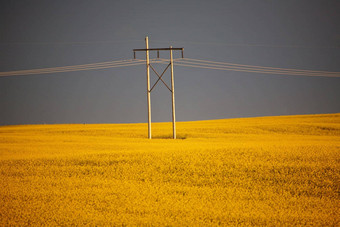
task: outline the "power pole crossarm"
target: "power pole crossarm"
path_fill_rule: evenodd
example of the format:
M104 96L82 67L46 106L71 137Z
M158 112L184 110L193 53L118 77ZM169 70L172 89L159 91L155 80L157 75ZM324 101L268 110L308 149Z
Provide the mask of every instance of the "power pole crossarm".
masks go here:
M134 53L136 51L157 51L172 50L184 50L184 48L174 48L170 47L168 48L154 48L138 49L133 49Z

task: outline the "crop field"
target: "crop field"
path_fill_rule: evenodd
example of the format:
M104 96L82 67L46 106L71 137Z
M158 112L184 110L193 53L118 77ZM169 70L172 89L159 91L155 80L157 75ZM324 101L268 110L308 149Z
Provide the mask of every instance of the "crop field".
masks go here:
M284 116L188 122L177 122L178 140L171 140L171 123L156 123L152 124L154 140L147 140L147 124L108 124L0 126L0 226L54 225L128 226L132 225L175 226L212 226L216 225L233 226L259 225L282 226L310 225L317 226L340 226L340 114Z

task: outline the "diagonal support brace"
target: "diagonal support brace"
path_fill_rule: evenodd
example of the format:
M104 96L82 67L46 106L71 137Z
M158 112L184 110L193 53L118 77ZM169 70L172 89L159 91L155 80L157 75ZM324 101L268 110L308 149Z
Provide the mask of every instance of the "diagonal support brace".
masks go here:
M170 67L171 63L169 63L169 64L165 69L161 75L160 76L154 68L153 68L151 64L148 65L151 67L151 68L159 78L158 79L155 83L150 90L150 93L159 81L160 80L162 81L164 85L168 88L171 93L172 91L167 84L166 84L162 78L162 77L168 68Z

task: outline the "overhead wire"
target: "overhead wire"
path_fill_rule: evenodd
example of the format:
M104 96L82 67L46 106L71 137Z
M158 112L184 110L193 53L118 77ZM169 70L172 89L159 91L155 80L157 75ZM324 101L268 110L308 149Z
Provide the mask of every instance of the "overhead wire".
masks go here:
M140 42L140 40L103 40L101 41L65 41L47 42L0 42L0 45L85 45L104 44L120 43L133 42Z
M58 67L42 68L38 69L22 70L4 72L0 72L0 76L9 76L26 75L39 74L54 73L65 72L78 71L91 70L102 69L120 67L129 66L140 65L145 63L145 61L144 60L136 59L129 59L127 60L120 60L104 62L77 65L67 66Z
M153 42L162 43L162 44L169 43L186 44L201 45L216 46L220 46L241 47L250 47L271 48L302 48L309 49L316 48L321 49L319 48L326 49L339 49L340 47L340 46L336 45L309 45L289 44L275 44L255 43L236 43L216 42L209 42L189 41L179 41L159 40L153 40Z
M259 66L249 65L239 64L223 62L210 61L206 60L195 59L187 58L183 58L183 60L195 61L200 62L204 62L216 64L220 65L224 65L239 66L255 68L266 69L284 70L295 71L307 72L311 72L324 73L328 71L325 71L310 70L292 69L285 68L269 67ZM180 57L178 60L182 60Z
M179 66L199 68L221 70L245 72L253 73L276 74L283 75L306 76L336 77L340 77L340 73L336 72L322 71L312 70L292 69L286 68L268 67L252 65L239 64L224 62L211 61L198 59L186 58L177 58L173 60ZM69 72L75 71L94 70L121 67L140 65L145 64L145 60L137 59L128 59L126 60L120 60L103 62L86 64L57 67L44 68L25 70L10 71L6 72L0 72L0 77L11 76L23 75L42 74L52 73ZM169 64L169 59L157 58L153 58L155 59L150 59L150 63Z
M194 65L190 64L176 63L176 65L190 67L198 68L213 69L220 70L235 71L244 72L255 73L274 74L284 75L303 76L307 76L326 77L340 77L340 73L339 75L331 75L313 74L305 74L288 72L272 71L262 71L258 70L240 69L230 68L222 67L210 66Z
M340 73L338 72L321 71L311 70L290 69L284 68L266 67L260 66L237 64L225 62L219 62L187 58L179 58L174 60L177 65L181 66L190 67L221 70L235 71L255 73L276 74L284 75L307 76L313 76L334 77L340 77Z

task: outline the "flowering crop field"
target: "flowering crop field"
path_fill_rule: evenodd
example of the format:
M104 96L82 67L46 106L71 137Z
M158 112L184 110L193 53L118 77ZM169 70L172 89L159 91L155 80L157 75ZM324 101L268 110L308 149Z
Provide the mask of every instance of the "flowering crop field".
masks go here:
M177 122L178 140L171 140L171 123L156 123L152 124L154 140L146 139L147 124L100 124L0 126L0 226L50 225L128 225L166 225L175 226L252 225L289 226L298 225L339 226L340 216L340 114L326 114L322 115L311 115L267 117L189 122Z

